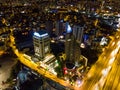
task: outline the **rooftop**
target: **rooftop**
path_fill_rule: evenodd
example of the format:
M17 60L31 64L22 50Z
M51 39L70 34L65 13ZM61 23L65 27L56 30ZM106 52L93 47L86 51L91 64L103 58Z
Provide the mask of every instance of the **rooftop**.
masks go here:
M34 36L41 37L47 36L49 34L45 31L47 30L40 30L36 32L34 32Z

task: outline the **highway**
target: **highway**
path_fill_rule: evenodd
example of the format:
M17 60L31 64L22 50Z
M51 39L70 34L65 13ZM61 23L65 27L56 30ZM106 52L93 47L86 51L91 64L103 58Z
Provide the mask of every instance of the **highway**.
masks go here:
M119 90L120 88L118 87L120 83L120 72L119 74L120 70L120 51L118 51L118 55L117 53L116 58L112 66L111 70L108 75L106 79L103 87L102 86L102 90L111 90L109 89L114 90ZM120 45L120 44L119 43L119 45Z
M120 62L119 64L120 58L119 60L120 56L120 38L118 38L120 34L120 32L117 32L115 36L117 37L115 39L111 40L110 44L108 45L104 51L99 57L97 61L91 68L86 76L83 81L83 85L81 86L81 90L119 90L120 84L119 85L120 78L119 74L120 68Z

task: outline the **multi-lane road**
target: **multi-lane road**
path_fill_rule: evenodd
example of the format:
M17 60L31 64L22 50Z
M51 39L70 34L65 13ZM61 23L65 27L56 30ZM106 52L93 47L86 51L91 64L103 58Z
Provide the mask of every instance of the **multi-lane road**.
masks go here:
M119 75L120 69L120 32L117 32L115 36L116 38L113 39L104 51L100 56L98 60L91 68L87 75L84 79L83 81L83 85L81 87L82 90L119 90L120 88L120 73Z
M108 75L107 76L106 81L105 79L104 86L103 85L102 90L119 90L120 88L120 51L118 51L116 57L115 56L115 61L114 61L111 69ZM116 44L119 44L119 48L120 46L120 41Z

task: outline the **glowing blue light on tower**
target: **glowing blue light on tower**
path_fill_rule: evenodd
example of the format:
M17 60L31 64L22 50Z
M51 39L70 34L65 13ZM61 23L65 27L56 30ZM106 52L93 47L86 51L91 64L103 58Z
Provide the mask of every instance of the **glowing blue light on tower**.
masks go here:
M71 33L72 31L72 29L68 22L66 24L67 29L67 33Z

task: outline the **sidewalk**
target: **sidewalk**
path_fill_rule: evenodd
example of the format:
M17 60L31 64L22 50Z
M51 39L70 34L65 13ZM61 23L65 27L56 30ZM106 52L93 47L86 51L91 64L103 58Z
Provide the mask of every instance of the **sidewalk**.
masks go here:
M14 59L13 61L12 58L0 58L0 66L1 64L0 71L0 90L2 90L8 87L10 85L6 83L5 84L6 80L10 77L10 72L12 67L15 63Z

